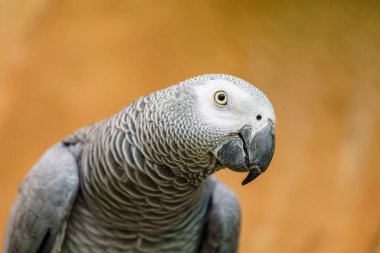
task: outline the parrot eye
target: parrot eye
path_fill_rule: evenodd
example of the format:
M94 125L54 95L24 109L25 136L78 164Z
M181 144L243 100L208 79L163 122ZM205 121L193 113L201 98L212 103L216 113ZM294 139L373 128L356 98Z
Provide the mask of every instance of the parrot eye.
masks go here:
M217 104L222 105L226 105L228 101L228 99L227 94L223 91L217 91L214 96L214 99Z

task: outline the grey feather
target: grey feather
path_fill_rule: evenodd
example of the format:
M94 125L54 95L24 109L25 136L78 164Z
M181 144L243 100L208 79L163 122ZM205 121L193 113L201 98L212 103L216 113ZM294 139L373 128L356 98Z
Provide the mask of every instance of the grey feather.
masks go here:
M256 88L243 80L228 75L212 74L189 79L183 82L140 98L110 118L77 131L47 151L31 171L23 183L10 215L5 241L5 253L44 252L64 253L95 252L236 252L238 243L240 216L240 210L236 197L228 188L209 175L222 168L224 161L231 161L235 171L244 171L245 162L255 161L251 157L234 162L234 157L248 157L248 153L235 156L238 152L246 152L247 147L229 150L232 152L214 152L230 138L240 138L239 131L247 122L251 125L252 135L264 125L270 130L274 121L274 113L268 98ZM203 98L212 88L215 81L224 83L224 87L248 103L229 108L221 108L211 102L212 112L202 110L202 105L213 100L215 91ZM261 112L263 120L257 123L255 112ZM219 122L228 119L229 115L233 116L230 120L235 126ZM216 120L212 115L223 115ZM239 103L240 99L230 100ZM226 159L218 157L228 155ZM266 152L274 151L267 148Z
M213 190L206 222L205 233L201 249L201 253L232 253L237 252L240 228L240 206L234 193L222 183L215 179L214 179L209 183L213 184Z
M8 228L5 239L4 253L19 253L50 252L66 218L67 218L76 196L78 187L78 174L76 161L71 153L61 144L57 144L46 152L34 167L21 185L19 191L16 201L12 209L10 217L8 221Z

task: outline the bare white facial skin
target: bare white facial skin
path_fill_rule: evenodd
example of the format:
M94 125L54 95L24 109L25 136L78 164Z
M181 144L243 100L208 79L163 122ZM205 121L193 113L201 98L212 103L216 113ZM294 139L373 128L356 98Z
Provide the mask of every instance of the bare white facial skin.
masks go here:
M229 81L215 79L208 81L204 84L194 87L199 103L199 109L204 116L207 122L215 126L228 129L231 132L238 132L243 126L248 125L255 129L259 129L270 121L275 125L275 114L272 106L265 94L263 93L255 87L250 85L237 85ZM218 91L222 91L227 97L227 102L225 105L219 104L215 96Z

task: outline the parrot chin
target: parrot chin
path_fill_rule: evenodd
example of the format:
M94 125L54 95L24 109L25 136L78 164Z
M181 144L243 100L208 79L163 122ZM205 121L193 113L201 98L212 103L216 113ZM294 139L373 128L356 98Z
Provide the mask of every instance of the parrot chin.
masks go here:
M248 172L247 177L243 180L242 185L249 183L266 170L272 159L275 146L275 138L273 126L271 122L267 124L256 130L255 130L250 126L244 126L237 135L232 136L218 145L214 150L213 153L219 162L224 166L234 171L241 172Z

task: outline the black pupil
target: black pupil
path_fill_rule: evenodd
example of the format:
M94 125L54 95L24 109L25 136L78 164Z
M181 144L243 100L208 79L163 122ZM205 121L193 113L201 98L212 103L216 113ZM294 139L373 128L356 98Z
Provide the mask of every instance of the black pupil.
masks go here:
M219 94L218 95L218 100L223 101L225 100L225 94L221 93Z
M263 119L262 118L262 116L261 115L257 115L256 119L259 120Z

